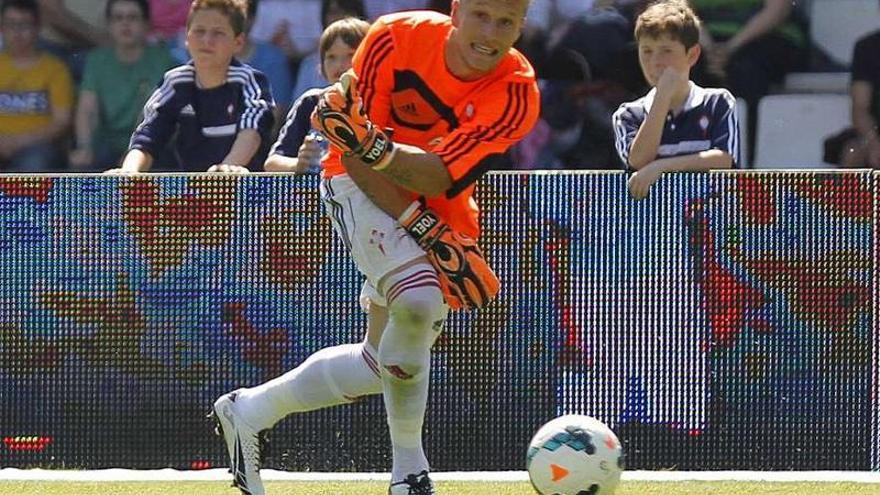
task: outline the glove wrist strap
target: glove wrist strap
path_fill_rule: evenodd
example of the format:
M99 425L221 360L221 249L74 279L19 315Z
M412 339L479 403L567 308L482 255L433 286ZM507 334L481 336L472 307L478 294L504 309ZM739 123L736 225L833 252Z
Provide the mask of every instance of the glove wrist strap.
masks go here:
M432 245L442 231L445 230L445 226L441 226L441 222L434 212L421 206L419 202L413 202L400 217L400 223L417 242L420 246L426 249Z
M389 147L390 147L383 157L371 166L372 170L381 171L387 168L392 162L398 150L393 144L393 142L389 141Z

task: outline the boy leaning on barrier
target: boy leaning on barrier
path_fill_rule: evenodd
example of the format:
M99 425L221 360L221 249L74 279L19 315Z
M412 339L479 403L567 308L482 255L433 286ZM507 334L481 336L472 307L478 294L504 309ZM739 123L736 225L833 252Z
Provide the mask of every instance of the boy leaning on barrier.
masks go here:
M643 98L622 104L613 117L616 149L627 169L635 172L628 181L629 192L637 199L646 197L651 186L664 172L681 171L699 171L737 167L740 163L739 131L734 97L725 89L699 87L689 80L690 71L700 56L700 21L684 0L663 0L650 5L637 19L635 30L641 68L646 79L653 87Z
M143 120L132 135L129 149L120 167L109 171L113 173L135 173L149 170L157 152L165 146L176 133L176 150L182 171L244 172L261 167L267 153L274 120L274 103L267 78L263 73L233 58L244 46L246 6L243 0L193 0L187 22L186 42L192 61L166 72L162 83L145 104Z

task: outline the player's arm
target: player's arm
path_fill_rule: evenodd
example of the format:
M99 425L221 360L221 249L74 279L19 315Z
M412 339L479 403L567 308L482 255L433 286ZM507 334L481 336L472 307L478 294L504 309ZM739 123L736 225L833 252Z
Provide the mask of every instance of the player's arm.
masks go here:
M366 167L355 157L343 156L341 160L343 166L349 176L363 193L379 208L394 218L399 218L412 202L412 195L394 182L384 174Z
M416 148L398 146L376 131L359 111L345 111L334 100L340 96L331 94L326 109L331 116L322 120L320 103L315 113L317 128L332 133L328 138L347 152L342 159L343 166L362 191L382 210L397 218L401 225L425 251L429 260L436 269L444 296L452 309L467 309L485 306L497 293L501 286L474 239L453 230L435 213L418 202L409 201L410 196L387 170L409 165L424 171L434 164L442 168L447 181L442 192L451 197L469 188L490 166L494 157L504 152L529 132L538 118L538 88L531 82L502 83L494 94L494 100L488 97L480 117L458 128L437 145L434 152L428 153ZM346 97L356 109L359 96L343 87ZM361 126L363 139L350 139L361 131ZM363 149L369 150L378 149L377 153L362 153ZM329 123L336 118L347 123Z
M427 197L440 196L452 187L452 179L442 160L438 155L424 151L417 147L400 144L395 144L396 152L386 166L380 170L380 173L393 183L401 187Z

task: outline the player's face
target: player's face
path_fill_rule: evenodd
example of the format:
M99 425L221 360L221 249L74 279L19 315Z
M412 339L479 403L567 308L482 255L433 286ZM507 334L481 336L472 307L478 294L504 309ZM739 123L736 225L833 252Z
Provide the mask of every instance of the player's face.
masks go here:
M343 73L351 67L352 63L352 58L356 50L344 42L341 38L337 38L325 53L322 62L323 73L328 81L328 82L333 83L337 82Z
M121 0L113 3L108 17L110 34L115 44L123 46L131 46L143 44L147 30L147 22L137 3L125 0Z
M447 63L454 74L463 79L475 79L492 71L519 38L524 22L529 0L454 0L452 6L452 20L455 28L446 47Z
M2 36L4 49L13 56L27 56L32 54L36 47L37 37L39 29L36 19L32 13L27 11L18 9L14 7L8 7L0 20L0 31L2 31Z
M689 72L690 68L694 65L699 57L699 46L697 45L687 50L683 44L667 35L662 35L657 38L643 37L639 42L639 59L642 70L646 79L650 85L655 86L666 68L671 67L680 72Z
M244 34L236 35L228 17L218 10L212 9L197 10L192 17L186 35L186 44L190 54L197 66L208 68L228 65L233 57L240 51L244 43Z

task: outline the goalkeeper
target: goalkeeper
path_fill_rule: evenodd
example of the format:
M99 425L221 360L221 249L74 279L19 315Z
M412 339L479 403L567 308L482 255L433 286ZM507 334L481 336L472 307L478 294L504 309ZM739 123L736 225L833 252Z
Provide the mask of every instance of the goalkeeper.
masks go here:
M219 398L214 406L230 454L235 482L244 493L259 495L265 493L258 474L259 434L287 415L351 402L365 395L383 393L392 445L391 495L422 495L435 494L422 444L422 430L427 402L431 347L438 336L449 309L481 308L498 292L499 284L475 243L479 235L478 210L472 196L477 179L501 160L507 149L528 134L539 114L539 95L532 66L512 45L520 35L529 0L453 0L451 17L432 12L406 12L384 16L375 22L353 58L353 71L323 93L312 117L312 124L332 142L331 151L323 163L321 196L334 226L366 280L359 298L368 315L367 335L363 343L342 345L317 351L296 369L256 387L237 390Z

